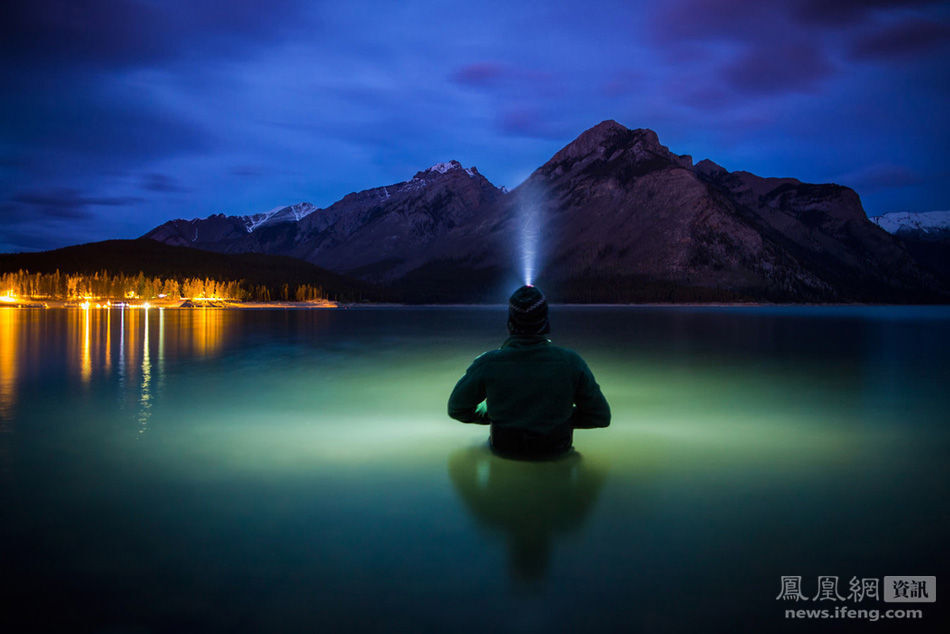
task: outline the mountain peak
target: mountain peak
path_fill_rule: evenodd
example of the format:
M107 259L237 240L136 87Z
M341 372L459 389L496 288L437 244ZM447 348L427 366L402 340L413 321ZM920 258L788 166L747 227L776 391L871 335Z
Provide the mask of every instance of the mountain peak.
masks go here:
M577 144L584 146L593 145L598 145L618 137L628 137L633 131L613 120L606 120L583 132L570 144L566 147Z
M474 177L478 172L475 167L465 168L458 160L449 160L451 161L437 163L425 170L417 172L413 179L422 179L428 176L431 177L437 175L441 175L457 171L464 171L470 177Z
M605 120L584 132L554 155L548 162L536 171L539 176L548 178L579 170L583 171L593 166L612 164L625 164L627 172L633 171L641 174L670 166L692 169L692 158L687 155L677 156L660 143L655 131L645 128L629 129L613 120ZM594 169L598 173L604 171L599 168Z
M672 158L668 149L660 144L657 134L652 130L644 128L630 129L613 120L605 120L582 133L573 141L563 148L553 157L551 161L575 161L582 158L594 155L606 158L618 150L636 148L638 157L644 153Z
M619 133L628 132L629 129L616 121L612 119L607 119L590 128L582 134L593 133L605 135L613 133Z

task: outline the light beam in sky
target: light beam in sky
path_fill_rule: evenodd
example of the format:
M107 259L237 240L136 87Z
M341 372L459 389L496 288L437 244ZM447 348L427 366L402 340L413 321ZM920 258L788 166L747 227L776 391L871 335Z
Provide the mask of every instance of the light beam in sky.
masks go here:
M539 206L531 195L519 205L518 212L520 261L521 267L522 280L525 285L532 285L536 278L538 267L540 229Z

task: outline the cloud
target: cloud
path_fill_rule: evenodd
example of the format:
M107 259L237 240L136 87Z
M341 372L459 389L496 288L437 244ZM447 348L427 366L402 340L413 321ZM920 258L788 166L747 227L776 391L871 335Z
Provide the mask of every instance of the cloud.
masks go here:
M740 105L751 96L771 96L815 91L825 79L837 74L826 39L813 28L809 29L793 18L793 7L788 4L745 0L730 2L711 0L675 0L665 4L653 16L652 41L666 60L668 83L678 93L687 99L686 106L705 100L720 106Z
M499 88L538 91L548 89L555 80L553 73L515 65L491 61L481 61L462 66L457 69L449 76L454 83L465 86L484 88Z
M677 81L671 82L666 88L666 93L678 103L700 111L729 109L748 98L739 94L723 81L708 81L683 82Z
M856 39L851 49L852 56L857 59L870 60L904 58L930 52L935 48L950 41L950 25L932 21L920 20L910 20L879 29Z
M11 94L5 101L4 141L26 148L31 152L46 152L53 161L62 153L76 154L119 162L132 158L154 158L187 151L201 150L211 144L210 134L182 116L161 108L136 94L120 90L107 83L91 83L83 80L65 79L61 81L51 81L49 87L39 91L22 90Z
M0 251L29 251L50 249L101 238L103 219L94 212L97 207L118 208L131 207L144 201L140 198L125 196L103 196L89 195L73 188L54 188L47 190L36 190L19 192L0 204Z
M147 173L142 176L141 188L148 191L163 193L185 193L191 190L180 185L176 179L166 174L156 173Z
M569 138L572 133L576 134L576 131L570 130L553 115L533 106L508 107L498 113L496 123L498 129L507 136L537 138L542 139L558 139Z
M799 0L793 4L794 16L800 20L807 23L829 26L846 26L864 23L872 13L912 8L935 4L939 4L941 0Z
M11 204L5 204L1 212L6 218L25 219L53 218L86 220L95 217L89 208L97 206L130 206L143 201L139 197L115 197L87 196L72 188L59 188L48 191L18 193L9 199Z
M165 0L156 3L137 0L88 0L81 3L57 0L0 3L0 73L4 78L4 96L0 105L0 133L4 152L30 159L28 164L0 165L0 171L15 170L22 172L16 187L47 186L50 181L68 184L97 181L118 168L129 170L161 159L211 151L222 146L222 125L203 119L194 107L194 96L212 89L188 86L196 71L212 66L217 73L291 39L318 34L321 21L310 15L312 4L298 0L278 0L264 4L247 0ZM153 179L142 184L149 191L170 191L168 184ZM177 85L162 93L161 77ZM0 188L0 199L10 193Z
M23 63L43 65L62 62L72 65L118 68L146 65L199 52L209 53L218 56L237 53L256 43L274 41L297 27L305 3L294 0L271 0L267 4L242 0L223 2L215 0L164 0L160 2L144 2L132 0L89 0L79 3L62 0L31 0L27 2L4 2L0 19L0 49L7 59Z
M563 117L553 111L552 104L567 101L571 89L567 87L570 82L568 77L559 77L552 73L517 65L486 61L468 64L460 67L450 75L450 80L457 85L478 90L485 96L486 102L494 112L495 130L507 137L518 137L552 139L563 137L567 132L561 121Z
M731 1L703 0L672 0L661 4L652 17L653 24L650 32L655 42L662 46L672 45L676 46L692 40L706 41L715 39L744 40L755 37L758 30L750 28L756 24L766 24L775 20L779 16L769 11L783 12L781 7L774 7L759 0L739 0Z
M65 231L59 231L53 236L47 228L14 226L4 226L0 235L0 253L26 252L53 249L68 244L64 239L67 235ZM0 205L0 218L3 210Z
M636 71L620 71L614 73L611 78L601 85L601 91L603 95L609 98L623 97L637 94L642 91L645 77L643 73Z
M502 79L509 75L509 70L505 65L495 62L477 62L462 67L455 71L451 76L452 80L459 84L471 86L480 86L487 85Z
M24 158L16 157L0 156L0 169L15 170L21 169L29 164Z
M774 46L768 49L749 49L735 60L724 66L721 76L723 80L736 89L745 92L759 94L778 94L811 91L823 80L832 75L835 69L827 55L817 47L807 42Z
M250 165L235 166L229 170L230 175L247 178L252 177L257 177L265 174L267 172L263 167Z
M950 27L936 20L932 11L929 19L907 17L909 11L922 16L937 0L793 0L789 2L763 2L759 0L670 0L651 14L651 42L666 60L668 69L682 68L687 74L705 65L718 70L713 76L725 89L720 92L711 86L678 91L687 96L694 92L717 93L716 103L730 103L730 92L740 97L816 92L829 79L843 77L848 70L847 59L882 61L925 53L950 40ZM692 81L696 84L707 83L709 78L699 77Z
M926 180L918 173L904 166L888 163L878 163L842 175L836 179L844 184L863 191L875 191L885 189L901 188L921 184Z

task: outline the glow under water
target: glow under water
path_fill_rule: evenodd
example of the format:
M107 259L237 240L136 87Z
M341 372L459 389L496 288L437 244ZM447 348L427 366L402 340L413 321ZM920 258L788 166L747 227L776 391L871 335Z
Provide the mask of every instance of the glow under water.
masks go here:
M503 340L505 308L221 311L217 310L0 310L0 559L6 587L0 625L4 631L618 631L775 631L804 624L786 622L778 595L781 575L802 575L806 593L817 594L817 575L839 575L843 595L851 578L946 572L948 449L950 310L937 308L554 308L552 337L586 357L614 410L610 429L577 432L578 457L556 463L528 464L500 460L484 450L485 428L457 424L444 416L447 394L473 357ZM932 626L939 604L924 606Z

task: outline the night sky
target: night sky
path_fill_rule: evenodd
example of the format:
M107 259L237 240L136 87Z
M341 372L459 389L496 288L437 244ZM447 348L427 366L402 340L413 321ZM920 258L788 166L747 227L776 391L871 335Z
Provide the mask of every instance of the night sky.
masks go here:
M349 192L406 180L429 165L452 158L476 167L496 185L512 188L582 131L605 119L654 130L671 150L766 176L793 176L809 182L836 182L856 188L868 213L950 209L946 151L950 145L950 3L921 1L853 0L602 2L348 2L242 1L14 0L0 7L3 88L0 123L0 252L44 249L103 239L136 237L170 218L257 212L304 200L325 207Z

